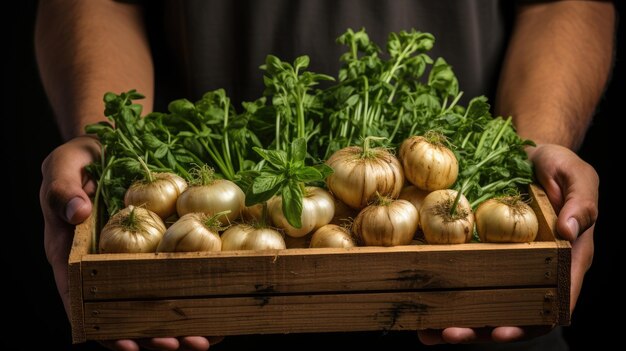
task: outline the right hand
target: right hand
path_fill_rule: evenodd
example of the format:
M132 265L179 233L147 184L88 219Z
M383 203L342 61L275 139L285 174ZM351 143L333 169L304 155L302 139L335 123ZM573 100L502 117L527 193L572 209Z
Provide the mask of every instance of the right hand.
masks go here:
M68 270L68 260L73 238L75 225L79 224L88 218L92 210L90 197L95 192L96 184L88 175L85 170L85 166L99 159L100 151L100 144L95 138L87 136L81 136L71 140L55 149L44 161L42 165L42 184L40 190L40 202L45 222L44 233L44 245L47 258L52 267L57 288L62 299L67 315L70 316L69 299ZM209 338L194 336L177 338L157 338L137 340L119 340L102 342L102 344L112 350L123 351L138 351L140 346L154 350L207 350L210 344L219 342L222 338Z

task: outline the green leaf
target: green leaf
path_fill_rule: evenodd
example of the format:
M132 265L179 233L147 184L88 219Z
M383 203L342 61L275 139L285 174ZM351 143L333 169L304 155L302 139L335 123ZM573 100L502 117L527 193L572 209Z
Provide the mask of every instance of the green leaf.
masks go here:
M296 59L294 62L293 67L297 70L302 69L306 69L309 65L310 61L309 56L305 55L304 55L296 58Z
M157 148L154 152L154 156L159 159L163 158L167 153L169 149L168 146L169 145L163 144Z
M321 175L321 179L319 180L324 180L330 175L334 172L333 168L327 165L322 163L323 164L320 164L313 166Z
M147 134L142 135L142 140L145 145L150 149L157 149L163 146L165 144L155 136L152 134L145 133Z
M179 99L173 101L169 103L168 108L168 110L172 113L177 114L181 116L186 116L191 112L195 110L195 106L193 103L186 99Z
M142 167L138 160L128 158L124 158L117 161L117 165L124 170L129 173L138 174L142 172Z
M298 168L293 171L290 178L296 181L305 183L310 182L322 180L324 179L319 171L313 167L301 167L303 168Z
M435 62L431 70L429 77L428 83L440 93L442 97L449 96L456 96L459 90L458 87L458 81L453 71L451 66L447 64L443 58L439 57Z
M85 128L85 132L89 134L98 134L106 132L112 132L113 130L112 126L107 122L98 122L98 123L87 125Z
M470 101L466 112L467 118L476 119L485 116L490 116L489 110L491 106L487 102L487 98L483 96L479 96L474 98Z
M262 149L258 147L253 147L253 150L257 152L262 158L266 160L275 167L279 169L286 169L288 162L287 152L280 150L272 150Z
M283 173L262 172L255 178L252 187L252 191L254 194L258 194L273 190L277 191L279 186L281 186L285 180Z
M296 228L302 228L302 223L301 219L302 215L303 201L304 194L298 182L290 181L287 186L283 186L281 191L282 201L282 210L285 217L290 225Z
M295 164L299 163L303 164L307 154L307 144L305 138L297 138L292 141L291 148L291 161Z

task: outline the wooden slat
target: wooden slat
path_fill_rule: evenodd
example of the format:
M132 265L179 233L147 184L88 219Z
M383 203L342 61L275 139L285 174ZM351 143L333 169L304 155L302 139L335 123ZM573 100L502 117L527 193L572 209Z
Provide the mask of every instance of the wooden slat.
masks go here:
M88 339L135 338L189 335L226 335L280 333L383 330L414 330L424 328L440 328L452 326L473 327L509 325L552 325L556 320L556 302L545 297L555 295L555 289L536 288L532 289L518 289L428 292L379 293L330 295L297 295L262 298L248 297L137 301L95 302L86 304L86 329Z
M556 226L557 216L545 192L538 185L530 185L529 190L532 200L530 204L534 211L538 219L539 229L538 235L536 241L555 241L557 238Z
M539 187L531 186L530 192L535 199L532 205L538 215L540 231L536 242L525 244L483 244L403 246L394 248L362 247L347 249L296 249L259 252L244 251L205 253L127 254L89 255L90 222L78 227L69 263L73 342L98 339L185 335L310 332L435 328L451 326L569 324L570 244L555 237L556 216L545 194Z
M537 215L540 230L538 236L538 240L554 240L558 248L557 259L557 279L558 283L557 287L558 294L555 298L559 303L558 315L559 323L563 325L569 325L570 321L570 293L571 271L571 244L567 241L562 239L558 236L557 225L557 216L545 192L539 187L532 184L529 188L533 201L531 205Z
M216 253L125 255L115 260L107 260L105 255L91 255L83 261L84 301L119 299L154 298L171 298L241 294L300 293L462 288L520 286L557 286L557 248L554 242L536 242L523 244L484 244L409 246L389 248L362 247L350 249L299 249L264 252L220 252Z
M70 308L72 336L73 341L77 343L86 341L84 326L83 284L82 283L81 264L82 258L89 254L91 239L91 225L80 225L77 226L70 253L68 263L68 268ZM90 215L86 222L90 224L93 220Z

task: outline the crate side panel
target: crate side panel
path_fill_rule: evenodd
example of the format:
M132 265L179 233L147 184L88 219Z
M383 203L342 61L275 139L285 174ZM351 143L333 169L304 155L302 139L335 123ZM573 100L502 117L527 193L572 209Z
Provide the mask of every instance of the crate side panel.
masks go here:
M283 333L385 330L414 330L424 328L442 328L452 326L476 327L506 325L550 325L556 322L556 302L545 297L555 294L555 289L535 288L522 289L471 290L388 293L297 295L262 297L236 297L171 300L92 302L86 304L86 329L88 339L144 338L148 337L194 335L227 335Z
M68 278L69 290L70 316L72 340L75 343L85 342L83 299L81 264L83 257L89 254L92 239L91 232L92 225L80 225L76 228L68 261ZM92 217L91 216L85 221L91 224Z
M558 294L554 297L558 302L559 309L558 314L559 324L564 325L569 325L570 321L570 294L571 272L571 243L560 238L556 229L557 223L557 216L545 192L539 187L531 184L530 189L533 200L531 204L537 216L540 228L537 240L554 241L558 249L557 254L557 290Z
M479 287L530 286L557 286L557 249L554 242L536 243L526 244L471 244L448 246L445 250L440 247L426 246L412 246L384 249L356 248L352 250L336 250L331 253L323 250L303 249L294 253L289 250L277 251L273 254L224 255L182 256L171 255L164 259L139 259L83 261L83 283L84 299L90 301L99 300L145 298L170 298L243 294L307 293L355 291L374 291Z
M553 241L557 240L556 226L557 216L546 194L543 189L536 185L530 185L529 190L531 194L532 200L530 204L536 214L539 226L539 229L536 241Z

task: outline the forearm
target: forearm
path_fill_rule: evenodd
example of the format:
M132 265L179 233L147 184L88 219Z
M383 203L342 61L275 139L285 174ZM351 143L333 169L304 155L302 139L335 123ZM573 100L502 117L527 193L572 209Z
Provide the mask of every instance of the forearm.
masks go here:
M502 69L496 101L496 114L506 116L512 116L518 132L523 137L532 139L538 143L549 143L562 145L575 150L580 146L606 84L612 63L615 14L612 2L590 1L560 1L524 5L519 7L511 40Z
M147 97L143 102L145 112L151 111L154 86L153 65L140 7L111 0L47 0L39 2L35 35L35 46L38 65L43 84L64 138L68 139L84 133L84 127L89 124L105 120L103 98L104 92L111 91L117 93L135 88Z

